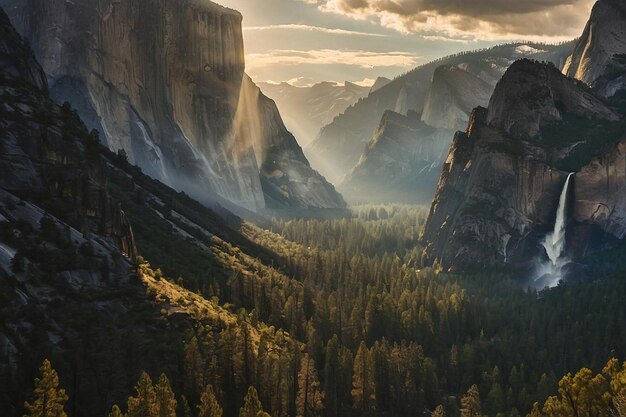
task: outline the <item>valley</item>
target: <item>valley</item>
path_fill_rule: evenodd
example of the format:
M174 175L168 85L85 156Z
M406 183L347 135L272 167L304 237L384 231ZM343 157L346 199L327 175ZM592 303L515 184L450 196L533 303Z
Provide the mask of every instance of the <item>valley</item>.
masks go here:
M625 8L619 0L598 0L579 39L557 43L513 42L447 56L405 72L392 80L380 76L372 87L324 82L308 86L252 81L244 50L244 15L208 0L116 1L0 0L0 411L9 417L402 417L406 416L463 417L622 417L626 415L626 123ZM307 27L305 31L387 39L388 35Z

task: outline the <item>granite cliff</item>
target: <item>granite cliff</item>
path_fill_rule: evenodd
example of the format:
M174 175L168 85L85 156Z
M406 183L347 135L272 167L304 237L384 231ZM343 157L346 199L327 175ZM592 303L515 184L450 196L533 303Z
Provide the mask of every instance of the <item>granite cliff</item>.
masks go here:
M512 65L497 86L487 109L479 108L474 111L466 132L457 132L444 166L423 237L427 257L438 260L445 269L467 270L505 265L526 266L543 256L540 242L553 225L560 194L569 172L574 172L573 210L579 239L570 243L569 250L580 254L590 249L583 237L599 227L603 232L619 236L623 227L622 198L614 192L621 187L619 180L624 162L619 158L622 140L626 133L623 116L613 103L606 103L582 82L565 77L553 65L525 60L521 60Z
M626 6L622 0L600 0L595 4L588 22L582 35L575 46L573 53L568 59L563 70L566 75L576 78L589 85L599 94L604 97L611 97L626 86L626 79L623 74L626 66Z
M486 106L493 91L494 86L475 75L458 67L452 66L443 66L436 69L425 101L422 117L422 121L430 126L450 130L460 130L466 127L472 109L478 106Z
M450 146L450 139L455 133L451 130L431 127L420 120L420 115L411 111L407 116L388 110L384 114L379 127L363 152L359 161L338 188L349 201L362 202L386 202L423 203L432 199L440 172L442 162Z
M205 202L214 202L216 194L252 210L263 209L266 204L264 183L284 188L292 180L287 169L281 182L273 185L273 178L259 172L263 165L274 162L275 152L269 148L278 146L292 151L282 154L280 163L288 166L293 162L299 175L279 198L270 186L272 205L306 207L343 207L343 200L322 177L310 168L295 139L286 129L274 104L263 96L245 74L244 49L239 13L206 0L140 1L135 2L103 1L66 2L59 0L2 0L3 5L17 29L30 43L48 78L51 96L58 102L69 101L89 127L99 131L101 139L114 151L124 150L130 162L135 163L150 175ZM302 185L308 183L316 185L312 190Z
M476 76L456 66L442 66L435 70L424 104L424 110L422 114L409 110L407 116L391 111L385 112L379 126L372 139L366 147L356 165L340 184L339 189L347 199L355 201L378 202L400 201L423 204L430 202L435 191L440 170L450 145L455 130L464 128L467 124L471 110L478 105L486 106L493 89L490 84Z

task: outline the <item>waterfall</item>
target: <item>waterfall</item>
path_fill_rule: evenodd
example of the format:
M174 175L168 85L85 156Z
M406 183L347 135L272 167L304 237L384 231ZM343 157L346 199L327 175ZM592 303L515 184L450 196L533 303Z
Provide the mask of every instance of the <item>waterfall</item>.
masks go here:
M555 222L553 231L546 236L543 242L543 246L548 256L549 260L540 267L539 277L536 281L544 286L553 287L557 285L564 277L564 267L569 263L569 259L564 255L566 239L567 213L567 208L569 189L571 179L574 173L570 173L567 178L561 193Z

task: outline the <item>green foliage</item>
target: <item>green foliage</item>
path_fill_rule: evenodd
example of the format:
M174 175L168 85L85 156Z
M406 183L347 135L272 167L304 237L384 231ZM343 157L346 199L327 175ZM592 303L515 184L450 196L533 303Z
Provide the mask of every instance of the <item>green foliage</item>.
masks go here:
M157 396L151 379L146 372L143 371L135 387L136 395L128 398L128 406L127 417L159 417L159 405L157 401Z
M529 417L601 416L623 416L626 408L624 408L626 396L626 362L621 365L616 359L610 359L601 373L594 375L590 369L586 368L581 369L573 376L570 372L559 381L558 395L549 397L543 405L535 403Z
M118 405L114 405L111 410L111 411L108 415L108 417L124 417L124 415Z
M205 388L204 392L202 394L198 408L198 417L222 417L223 411L218 402L213 389L212 385L208 384Z
M259 414L264 412L256 390L253 386L250 386L244 399L244 403L239 412L239 417L259 417Z
M67 417L64 407L68 399L65 390L59 387L59 378L57 372L53 369L49 360L45 359L39 369L40 373L39 377L35 379L34 400L32 403L26 402L24 405L28 413L23 417Z

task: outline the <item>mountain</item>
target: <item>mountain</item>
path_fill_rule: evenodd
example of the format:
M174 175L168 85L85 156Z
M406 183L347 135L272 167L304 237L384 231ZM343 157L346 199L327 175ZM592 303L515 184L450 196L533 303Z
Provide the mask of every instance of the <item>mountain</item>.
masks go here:
M167 373L176 391L189 384L181 363L189 360L189 346L202 343L202 353L194 351L194 366L201 367L210 360L209 341L250 357L262 342L271 351L264 359L269 363L290 357L286 347L299 350L297 343L284 332L280 336L256 318L254 322L245 314L238 315L216 300L198 294L201 290L238 303L245 303L246 291L235 290L239 285L263 282L269 291L280 286L287 297L303 299L303 285L290 279L272 266L282 263L274 253L253 242L251 234L261 234L258 229L223 209L213 210L145 175L122 155L114 153L100 143L96 132L90 132L68 104L60 106L51 101L45 75L26 43L12 27L6 14L0 7L0 181L0 387L0 407L7 416L23 415L24 402L32 388L35 368L46 358L52 360L71 399L64 408L74 416L107 415L114 403L123 404L142 369L154 375ZM233 386L223 393L230 400L221 402L230 415L239 409L239 393ZM243 349L227 341L246 340ZM274 292L273 302L280 303L281 296ZM232 371L244 374L236 363ZM145 260L153 261L153 270Z
M30 0L26 1L4 0L0 3L6 10L17 29L30 43L47 76L52 98L58 102L69 101L90 129L95 129L113 152L123 150L131 163L135 163L151 176L208 203L214 203L221 196L249 209L260 210L266 207L328 208L343 207L343 201L330 184L311 168L295 138L285 128L274 102L266 98L245 74L244 52L240 13L208 1L192 0L122 2L89 0L77 2Z
M486 106L493 91L493 86L469 72L457 67L443 66L436 69L424 103L422 121L428 125L434 127L452 130L459 130L466 127L472 109L478 106Z
M319 137L307 149L307 154L313 165L332 182L338 183L357 163L363 150L372 137L385 111L391 110L405 115L410 110L420 113L424 111L424 104L436 69L442 66L453 66L464 70L488 83L493 87L505 71L516 59L526 57L554 62L557 66L562 67L572 48L572 43L553 45L515 43L482 50L463 53L443 58L416 68L394 80L347 109L329 124L321 129Z
M388 110L384 114L380 124L372 139L368 144L357 164L338 188L349 201L360 202L387 202L420 203L431 200L436 187L441 168L441 162L447 153L454 131L432 127L422 122L419 114L410 111L407 116Z
M498 84L489 103L489 109L479 108L474 111L466 131L457 133L444 166L423 236L426 257L438 260L444 269L465 270L507 265L527 267L545 255L542 246L543 237L554 227L556 213L568 174L574 172L574 185L571 211L576 213L577 225L569 227L568 251L579 255L595 249L592 237L597 231L623 237L622 199L616 192L626 180L619 155L626 137L625 111L612 108L582 82L565 77L554 65L521 59L511 66Z
M372 93L382 88L391 82L392 80L389 79L385 77L377 77L369 92L370 93Z
M323 82L308 87L294 86L285 82L280 84L260 83L259 86L264 93L275 101L288 129L294 133L304 147L314 140L322 127L330 123L338 115L369 93L370 88L364 87L348 82L341 85L331 82Z
M568 58L564 70L564 74L578 79L590 85L601 95L605 97L611 97L619 90L626 86L626 80L623 75L626 65L626 28L623 24L626 20L626 5L620 0L601 0L595 4L588 22L581 37L575 47L573 54Z
M355 201L378 202L399 201L417 203L431 203L437 184L439 174L455 131L467 124L471 110L478 105L486 106L493 89L491 85L474 75L458 67L450 66L441 66L435 70L432 81L425 99L423 115L409 110L407 117L391 111L385 113L373 138L363 152L357 164L338 187L347 199Z

